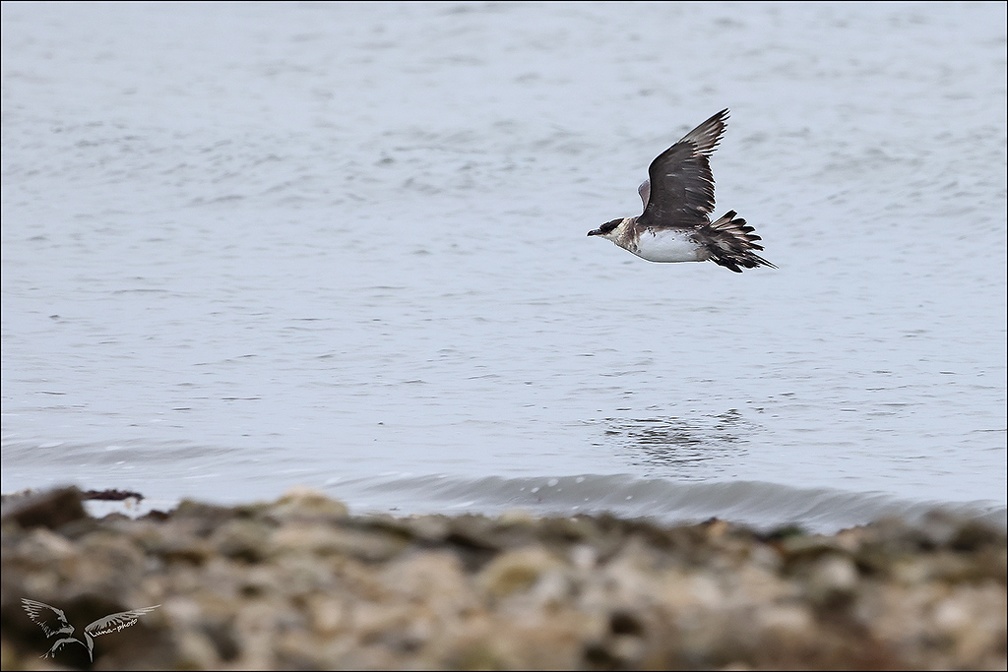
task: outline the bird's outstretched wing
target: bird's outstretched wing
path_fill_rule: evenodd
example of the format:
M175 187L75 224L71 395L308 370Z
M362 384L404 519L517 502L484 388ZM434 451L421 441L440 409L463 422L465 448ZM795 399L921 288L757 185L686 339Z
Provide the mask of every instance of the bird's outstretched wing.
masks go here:
M26 598L21 598L22 605L31 620L41 627L47 638L51 637L56 634L73 634L74 628L68 622L64 611L50 605Z
M117 613L106 616L91 623L85 627L84 631L90 636L95 637L128 627L139 617L159 607L160 605L151 606Z
M690 228L709 223L709 216L714 207L714 182L709 160L725 129L729 111L724 109L701 124L653 160L649 168L649 197L645 197L645 185L641 184L640 192L645 205L643 213L638 220L640 224L648 226Z
M645 209L648 204L650 196L650 179L645 179L639 186L638 191Z

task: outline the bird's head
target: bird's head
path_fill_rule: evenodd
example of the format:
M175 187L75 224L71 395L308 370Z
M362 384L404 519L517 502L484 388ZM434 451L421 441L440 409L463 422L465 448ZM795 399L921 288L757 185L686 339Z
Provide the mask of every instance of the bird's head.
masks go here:
M615 231L624 220L623 218L619 218L610 221L602 225L598 228L590 231L586 234L589 236L600 236L611 239L615 235Z

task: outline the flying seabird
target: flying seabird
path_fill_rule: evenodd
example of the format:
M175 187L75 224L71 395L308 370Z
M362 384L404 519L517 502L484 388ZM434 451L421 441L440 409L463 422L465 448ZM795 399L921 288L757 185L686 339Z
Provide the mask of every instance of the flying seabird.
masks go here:
M777 267L755 253L764 249L758 242L762 238L734 211L729 211L712 223L710 217L714 207L714 182L709 160L724 132L729 110L724 109L701 124L653 160L648 170L649 176L638 188L644 208L640 216L614 219L591 231L586 235L603 237L643 259L654 262L696 262L710 260L739 274L742 268Z

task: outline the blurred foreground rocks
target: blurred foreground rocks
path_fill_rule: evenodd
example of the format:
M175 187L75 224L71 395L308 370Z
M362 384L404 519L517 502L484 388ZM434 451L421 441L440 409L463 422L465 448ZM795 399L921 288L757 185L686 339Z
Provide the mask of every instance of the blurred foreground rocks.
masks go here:
M2 522L1 668L6 669L503 669L1006 669L1006 532L938 513L913 526L891 519L825 536L788 529L766 534L718 520L674 527L604 516L537 518L521 513L498 516L350 516L343 504L314 491L295 490L275 502L225 508L186 500L170 513L153 512L136 519L115 513L98 520L86 515L80 491L67 489L4 500ZM23 608L23 597L60 609L74 632L48 636ZM123 628L93 637L91 662L85 641L85 626L110 614L158 605ZM62 637L74 637L49 658L40 658Z

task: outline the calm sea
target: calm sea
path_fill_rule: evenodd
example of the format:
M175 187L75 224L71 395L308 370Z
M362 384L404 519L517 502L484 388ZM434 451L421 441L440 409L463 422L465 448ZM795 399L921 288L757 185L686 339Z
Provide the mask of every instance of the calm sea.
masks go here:
M2 492L59 484L138 490L157 503L192 497L226 503L277 497L296 484L322 489L359 512L599 512L682 521L715 516L753 524L835 529L892 514L913 517L937 505L1006 525L1006 143L1006 5L1002 3L710 3L285 3L2 4ZM650 264L585 233L605 221L640 212L636 188L654 157L698 123L727 106L732 120L713 162L719 213L734 208L765 238L765 257L780 267L735 274L711 264Z

